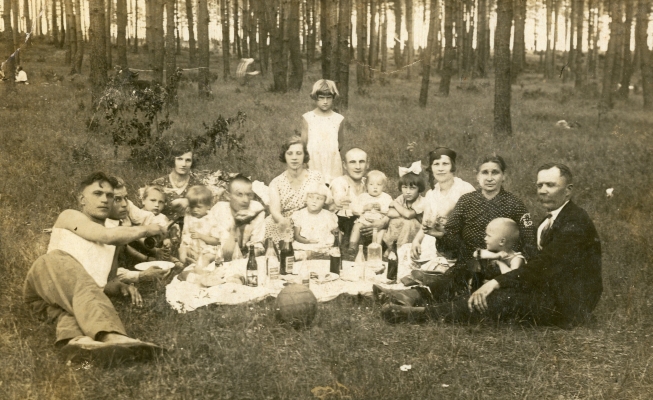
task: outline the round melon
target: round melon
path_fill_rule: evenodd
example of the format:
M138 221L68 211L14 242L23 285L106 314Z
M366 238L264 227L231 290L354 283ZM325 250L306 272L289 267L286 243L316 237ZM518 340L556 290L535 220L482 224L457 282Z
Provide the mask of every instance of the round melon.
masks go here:
M310 326L316 315L317 311L317 299L311 290L304 285L296 284L292 284L285 287L278 295L276 301L276 318L282 322L287 323L296 328L306 327Z

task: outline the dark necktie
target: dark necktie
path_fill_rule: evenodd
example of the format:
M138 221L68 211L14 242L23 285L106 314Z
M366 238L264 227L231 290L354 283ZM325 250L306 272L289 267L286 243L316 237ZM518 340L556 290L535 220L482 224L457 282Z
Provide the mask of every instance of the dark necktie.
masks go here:
M544 226L541 233L540 238L540 247L544 241L545 243L545 239L548 239L548 236L550 233L552 225L552 214L548 213L545 219Z

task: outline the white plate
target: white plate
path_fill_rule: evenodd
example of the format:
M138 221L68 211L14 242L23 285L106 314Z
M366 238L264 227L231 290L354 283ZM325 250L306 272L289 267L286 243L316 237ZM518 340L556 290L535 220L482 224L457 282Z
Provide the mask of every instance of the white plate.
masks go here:
M173 262L165 261L152 261L150 262L146 262L140 263L135 266L135 270L136 269L140 271L144 271L148 269L153 266L158 267L163 270L167 270L173 268L175 264Z
M310 274L312 275L311 279L317 281L317 283L325 283L334 281L338 279L339 275L338 274L329 272L324 275L319 275L314 273ZM314 276L317 275L317 277Z

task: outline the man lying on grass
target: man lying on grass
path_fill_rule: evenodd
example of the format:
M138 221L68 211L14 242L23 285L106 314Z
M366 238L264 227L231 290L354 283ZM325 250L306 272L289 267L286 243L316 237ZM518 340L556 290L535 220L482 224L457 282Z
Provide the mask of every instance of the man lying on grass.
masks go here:
M165 233L165 229L157 225L105 228L104 224L113 204L115 181L99 171L82 180L79 186L78 197L80 211L70 209L62 212L55 222L47 253L36 260L27 275L24 287L24 299L34 314L57 322L56 339L55 345L62 348L62 355L69 360L96 360L102 363L114 364L123 360L140 360L150 358L162 349L158 346L128 337L116 310L107 296L130 296L133 305L142 306L142 299L136 287L122 283L116 279L117 262L116 245L123 245L141 238Z
M556 325L567 329L588 321L602 293L601 260L601 243L593 223L586 212L571 201L573 185L572 174L569 168L562 164L545 164L538 169L537 180L538 200L547 211L547 216L538 227L537 234L538 255L528 261L525 265L497 276L485 283L471 295L447 299L442 299L441 293L433 293L434 289L443 285L430 284L428 289L424 288L396 291L375 287L376 298L389 300L396 304L385 304L382 314L388 321L415 320L430 318L443 318L448 321L479 321L483 319L528 321L540 325ZM447 280L447 274L443 274L440 279ZM440 296L440 301L433 300Z

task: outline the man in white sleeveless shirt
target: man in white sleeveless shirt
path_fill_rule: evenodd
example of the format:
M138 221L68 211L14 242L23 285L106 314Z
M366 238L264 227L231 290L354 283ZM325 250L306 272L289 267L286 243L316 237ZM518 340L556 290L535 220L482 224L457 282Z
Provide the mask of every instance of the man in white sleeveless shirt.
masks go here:
M81 182L78 193L80 211L69 209L62 212L55 222L47 254L36 260L27 274L24 290L24 298L33 313L57 322L56 346L61 347L62 354L69 360L94 360L111 364L126 360L137 360L149 358L162 350L158 346L128 337L118 314L107 296L130 296L133 305L142 306L142 299L136 287L122 283L116 278L117 262L115 247L141 238L165 233L163 228L158 225L131 227L119 227L108 229L103 226L113 202L115 181L99 171L91 175Z

